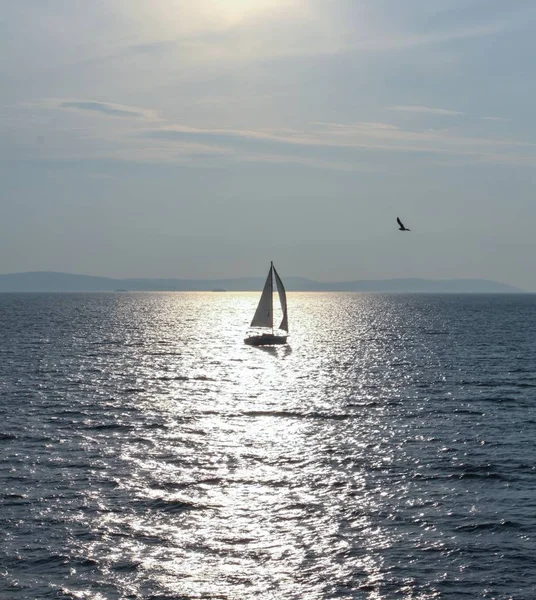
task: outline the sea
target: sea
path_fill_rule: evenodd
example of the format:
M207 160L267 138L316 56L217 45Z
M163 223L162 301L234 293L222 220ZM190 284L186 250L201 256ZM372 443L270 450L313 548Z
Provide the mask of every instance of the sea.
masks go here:
M0 294L0 600L70 599L140 599L311 600L349 598L372 600L478 599L529 600L536 598L536 295L402 295L345 293L289 293L289 345L256 349L242 343L260 293L124 293Z

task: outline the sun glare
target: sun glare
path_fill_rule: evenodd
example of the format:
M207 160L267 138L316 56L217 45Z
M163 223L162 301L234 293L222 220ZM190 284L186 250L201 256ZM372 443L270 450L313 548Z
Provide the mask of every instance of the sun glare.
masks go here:
M188 2L184 0L152 0L150 11L134 7L130 11L129 16L140 24L144 36L148 39L160 38L171 39L184 36L188 37L221 31L243 24L250 20L254 20L261 16L278 18L283 12L287 14L303 6L303 0L198 0L194 2Z
M220 14L222 18L229 24L237 23L257 13L268 11L288 6L288 2L281 0L210 0L210 2L206 2L207 8L214 10L215 13Z
M302 0L200 0L191 3L179 1L170 2L169 0L154 0L152 5L151 14L157 18L160 30L170 28L176 33L190 34L207 30L219 29L233 26L259 14L284 9L294 8ZM145 20L148 14L143 14Z

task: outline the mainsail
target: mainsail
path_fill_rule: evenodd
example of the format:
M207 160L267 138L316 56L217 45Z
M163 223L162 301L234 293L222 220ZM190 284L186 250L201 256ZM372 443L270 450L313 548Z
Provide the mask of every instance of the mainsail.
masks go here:
M279 297L283 313L283 318L279 328L287 332L289 331L288 326L287 302L286 298L286 294L284 286L276 270L272 265L273 272L276 280Z
M258 306L251 323L251 327L266 327L273 328L273 284L272 273L273 265L271 265Z

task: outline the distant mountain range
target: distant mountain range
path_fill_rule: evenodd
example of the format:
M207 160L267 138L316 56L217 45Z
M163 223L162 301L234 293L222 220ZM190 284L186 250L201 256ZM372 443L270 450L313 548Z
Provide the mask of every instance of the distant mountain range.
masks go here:
M0 275L0 292L86 292L109 291L242 291L263 289L264 278L204 279L121 279L54 272L26 272ZM524 293L522 289L494 281L478 279L453 279L447 280L411 279L364 280L340 282L322 282L296 277L285 277L284 282L288 291L346 291L369 292L418 293Z

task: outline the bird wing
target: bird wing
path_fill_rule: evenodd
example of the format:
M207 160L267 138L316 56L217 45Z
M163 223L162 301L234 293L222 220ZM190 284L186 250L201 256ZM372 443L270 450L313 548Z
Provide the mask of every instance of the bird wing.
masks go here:
M398 216L397 218L397 222L401 227L405 227L404 226L400 219L399 218Z

